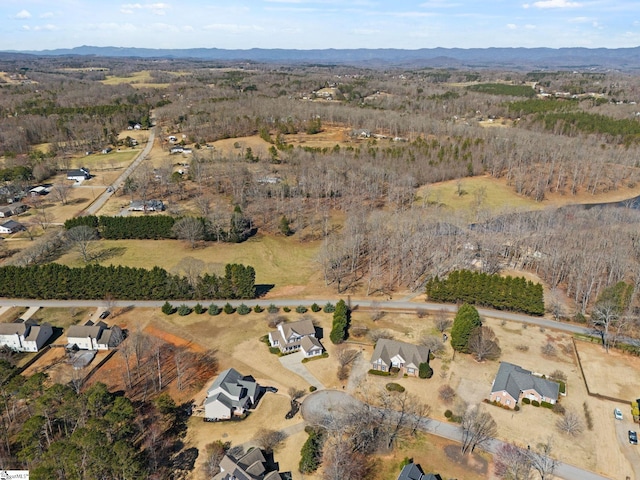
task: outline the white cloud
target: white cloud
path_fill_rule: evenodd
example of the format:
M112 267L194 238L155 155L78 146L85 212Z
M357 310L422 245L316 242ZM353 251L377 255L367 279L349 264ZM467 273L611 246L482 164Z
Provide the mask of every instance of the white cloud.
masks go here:
M47 24L45 25L39 26L35 26L33 29L33 30L38 31L55 31L60 29L56 26L52 24Z
M546 9L544 8L572 8L581 7L582 5L581 3L564 0L543 0L541 1L537 1L532 4L534 7Z
M54 16L53 12L45 12L38 17L42 19L48 18L50 18L54 17Z
M515 30L517 29L517 25L515 24L507 24L507 28L511 30Z
M359 29L355 29L351 32L357 35L374 35L379 34L382 32L380 30L372 29L361 28Z
M586 23L592 20L588 17L581 16L579 17L574 17L569 19L568 21L571 23Z
M121 13L126 14L133 14L137 10L143 10L141 9L149 10L156 15L165 15L167 10L171 8L170 4L162 3L149 3L145 4L137 3L130 3L128 4L122 4L120 10Z
M426 8L450 8L459 7L463 5L461 3L457 3L451 2L447 0L431 0L420 4L419 7Z
M532 30L538 27L535 26L537 25L530 24L526 24L524 28L528 30Z
M14 16L15 19L28 19L32 17L31 13L26 10L23 9Z

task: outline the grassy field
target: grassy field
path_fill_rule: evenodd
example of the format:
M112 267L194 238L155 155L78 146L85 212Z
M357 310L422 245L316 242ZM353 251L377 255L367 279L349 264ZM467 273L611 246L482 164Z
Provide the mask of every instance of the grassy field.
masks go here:
M48 307L46 308L42 308L36 312L32 318L40 323L48 323L55 327L57 327L65 329L73 325L85 323L85 322L95 310L94 308L68 308Z
M129 76L125 77L109 75L102 82L103 84L108 85L130 84L135 87L156 88L166 88L171 84L167 83L155 83L154 80L149 71L144 70L133 73ZM183 75L181 72L165 72L177 77Z
M278 288L289 287L286 292L298 294L305 293L309 295L324 290L319 265L315 260L320 246L319 242L300 243L297 239L265 235L258 235L241 244L211 243L202 248L191 249L186 243L176 240L122 240L116 241L104 240L97 242L96 247L104 256L100 263L104 265L110 264L149 268L158 265L170 271L175 268L183 257L192 257L203 260L213 272L220 273L226 263L242 263L253 266L256 271L256 284L271 284ZM77 253L69 252L61 257L58 262L73 266L81 266L82 262Z

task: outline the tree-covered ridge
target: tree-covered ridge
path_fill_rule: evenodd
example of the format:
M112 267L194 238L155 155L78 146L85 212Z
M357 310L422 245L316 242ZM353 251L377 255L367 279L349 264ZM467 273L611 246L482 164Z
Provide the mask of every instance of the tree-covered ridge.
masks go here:
M526 280L524 277L517 277L493 275L465 270L451 272L446 279L441 279L437 276L427 282L426 291L429 301L455 303L461 302L494 308L500 310L510 310L535 315L544 315L544 308L543 289L541 284Z
M548 99L532 99L510 102L506 104L508 111L512 114L519 116L530 114L535 114L559 111L565 111L575 109L578 105L578 101L569 99L560 99L560 100L552 98Z
M640 122L634 119L615 119L605 115L583 112L552 112L554 113L537 114L536 121L542 123L547 130L552 130L560 133L564 135L574 135L578 133L595 134L601 134L615 137L625 143L636 143L640 141Z
M533 97L536 93L534 89L529 86L523 85L514 85L499 83L484 83L480 84L470 85L466 87L469 90L482 93L486 93L496 95L502 95L526 97Z
M255 271L252 267L239 264L226 264L224 276L206 274L192 281L184 277L169 274L166 270L156 266L150 270L123 266L112 266L90 265L80 268L74 268L58 264L52 263L43 265L0 267L0 296L18 298L61 299L101 299L108 295L116 299L130 300L191 299L246 299L255 298Z

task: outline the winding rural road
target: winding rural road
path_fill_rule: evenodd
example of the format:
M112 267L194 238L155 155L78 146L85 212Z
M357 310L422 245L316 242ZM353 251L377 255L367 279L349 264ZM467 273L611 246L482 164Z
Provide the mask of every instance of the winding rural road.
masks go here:
M155 125L149 129L150 135L148 140L143 150L137 157L114 182L85 209L82 215L93 215L97 213L107 201L118 189L122 187L127 178L131 175L140 164L147 156L150 152L153 146L155 138Z

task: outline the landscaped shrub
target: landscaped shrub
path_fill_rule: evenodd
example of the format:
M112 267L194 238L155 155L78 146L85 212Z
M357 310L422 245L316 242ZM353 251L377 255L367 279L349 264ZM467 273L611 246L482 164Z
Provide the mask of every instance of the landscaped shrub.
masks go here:
M385 388L389 391L397 392L401 393L405 391L405 387L399 384L393 382L391 383L386 384Z
M335 311L335 307L332 303L328 302L327 302L323 308L323 311L326 313L332 313Z
M566 413L566 409L565 408L562 404L558 403L557 403L553 405L552 410L555 413L559 415L563 415Z
M317 303L313 303L311 306L311 308L312 312L316 313L320 311L321 309L321 308Z
M276 355L281 356L282 354L279 348L277 347L269 347L269 352Z
M194 309L193 309L196 314L202 314L204 311L205 310L203 306L199 303L197 303L194 307Z
M343 342L347 339L350 320L350 312L344 300L340 300L337 304L333 316L332 329L329 336L332 343L339 344Z
M229 303L226 303L223 309L224 313L229 314L231 314L235 312L235 308Z
M240 315L246 315L250 313L252 309L245 304L243 303L238 306L237 311Z
M272 304L271 303L267 309L267 310L269 314L273 314L278 313L279 309L276 305Z
M316 387L312 385L312 386L309 387L309 391L312 392L316 391L317 389L317 387Z
M539 407L540 406L540 402L536 400L532 400L531 403L531 405L535 407Z
M559 387L559 393L564 395L566 392L566 385L564 381L558 381Z
M186 304L182 304L178 307L177 311L178 315L183 316L189 315L192 311L192 309L188 306Z
M175 311L174 307L167 301L163 304L163 305L161 309L162 313L163 313L166 315L170 315L174 313Z
M530 404L531 402L532 401L528 398L526 397L522 399L522 403L525 404Z
M291 312L291 308L287 306L284 306L283 309L283 311L287 313Z
M423 379L428 379L432 377L433 375L433 370L428 363L424 362L425 363L420 363L419 368L419 377Z
M372 369L371 368L368 372L369 374L381 376L390 376L391 374L389 372Z
M553 408L553 404L549 402L543 401L539 404L544 408L552 409Z
M252 310L256 313L260 313L264 310L263 309L260 305L255 305L254 309Z
M390 367L389 372L394 375L399 373L400 372L400 368L398 367Z
M296 312L300 314L303 314L307 312L308 311L307 307L303 305L298 305L300 306L296 307Z
M328 352L324 352L323 354L305 358L301 360L301 363L306 363L317 359L328 358L329 356Z
M447 409L444 413L445 418L449 419L453 416L453 412L451 410Z
M324 441L324 430L319 428L315 429L311 428L309 432L305 429L309 436L301 449L299 467L300 472L308 474L313 473L319 467L321 462L322 448Z
M218 315L221 311L220 307L215 304L212 303L208 308L208 313L213 316Z

